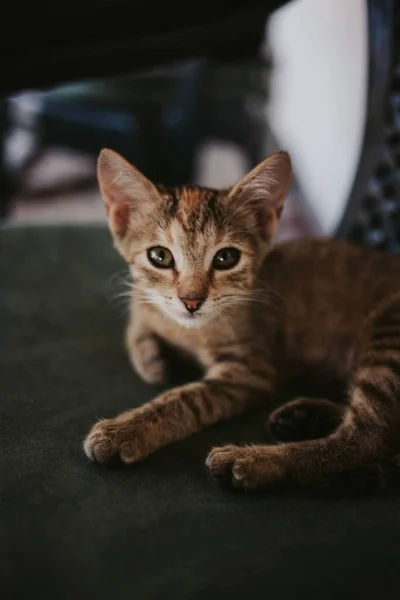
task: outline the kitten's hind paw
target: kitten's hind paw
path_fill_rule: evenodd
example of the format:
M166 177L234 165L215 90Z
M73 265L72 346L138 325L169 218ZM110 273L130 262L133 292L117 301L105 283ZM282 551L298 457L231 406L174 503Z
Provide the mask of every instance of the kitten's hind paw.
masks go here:
M299 398L283 405L271 413L268 420L268 426L269 430L275 439L282 442L301 441L325 436L333 432L341 422L343 410L341 406L327 400L304 398Z

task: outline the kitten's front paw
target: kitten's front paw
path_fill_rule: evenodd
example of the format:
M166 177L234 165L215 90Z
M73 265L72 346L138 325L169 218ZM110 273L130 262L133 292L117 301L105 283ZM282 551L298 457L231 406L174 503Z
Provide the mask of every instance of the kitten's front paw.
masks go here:
M285 472L282 463L273 447L257 446L247 446L241 447L233 445L227 445L220 447L214 448L209 454L206 461L206 465L212 477L220 483L247 490L252 490L284 482Z
M91 460L104 465L109 465L117 461L121 461L127 464L133 463L139 461L146 455L141 433L141 427L136 427L131 418L127 419L122 415L114 419L105 419L100 421L94 425L85 440L83 446L86 456Z
M162 355L161 347L157 337L151 334L146 334L139 337L128 345L128 349L131 361L135 369L143 380L150 384L157 385L161 385L167 383L167 365Z

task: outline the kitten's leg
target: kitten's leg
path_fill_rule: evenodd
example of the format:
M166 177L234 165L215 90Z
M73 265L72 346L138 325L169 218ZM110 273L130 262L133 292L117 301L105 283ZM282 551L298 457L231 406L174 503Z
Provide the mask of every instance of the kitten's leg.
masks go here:
M207 465L213 476L223 475L224 482L228 471L233 485L247 490L286 482L307 485L328 482L341 474L381 463L390 462L399 450L400 414L400 301L396 300L385 307L372 321L372 328L361 351L358 366L349 393L349 403L344 412L342 423L332 434L320 439L269 446L252 446L248 447L228 446L214 449L208 456Z
M229 362L217 364L209 370L203 380L180 387L174 388L159 396L151 402L137 409L126 412L116 418L101 421L92 428L84 443L84 449L88 458L104 464L117 457L125 463L135 463L158 449L172 442L186 438L199 431L202 427L231 418L263 404L267 398L275 392L276 386L275 370L271 367L262 370L270 375L262 377L253 373L244 365Z
M271 434L277 441L284 442L300 441L322 437L332 433L342 422L344 406L332 402L325 399L303 398L298 398L281 406L270 414L268 420L268 427Z
M135 313L135 319L131 318L130 322L127 329L125 341L131 363L136 371L144 381L151 384L158 385L166 383L167 379L167 364L162 354L162 350L160 340L151 330L148 326L142 323L139 317Z

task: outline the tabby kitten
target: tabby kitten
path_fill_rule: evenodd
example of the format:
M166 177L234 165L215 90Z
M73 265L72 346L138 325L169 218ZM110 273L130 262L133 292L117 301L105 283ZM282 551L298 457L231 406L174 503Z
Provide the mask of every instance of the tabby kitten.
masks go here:
M400 263L395 257L332 240L302 240L271 246L291 180L291 164L287 152L274 153L229 190L219 191L191 185L167 190L155 186L119 155L105 148L98 160L98 177L115 246L130 267L135 282L126 341L131 363L143 379L152 384L165 383L169 369L161 351L164 341L197 362L204 371L203 379L164 392L148 404L95 424L83 444L87 457L104 465L116 457L126 464L136 463L167 444L187 437L204 427L268 404L278 395L302 382L312 382L315 395L324 391L322 398L297 398L273 411L269 418L270 430L281 443L274 445L228 445L212 449L205 462L212 476L239 488L252 489L285 483L311 485L328 481L337 475L395 459L400 439ZM343 386L343 397L333 403L332 398L339 386Z

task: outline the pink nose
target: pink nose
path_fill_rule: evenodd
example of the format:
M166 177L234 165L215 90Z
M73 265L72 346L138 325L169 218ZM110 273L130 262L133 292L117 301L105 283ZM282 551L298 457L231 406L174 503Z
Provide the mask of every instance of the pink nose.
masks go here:
M204 301L204 298L198 297L188 298L190 297L180 297L180 299L190 313L193 313L197 311L200 307Z

